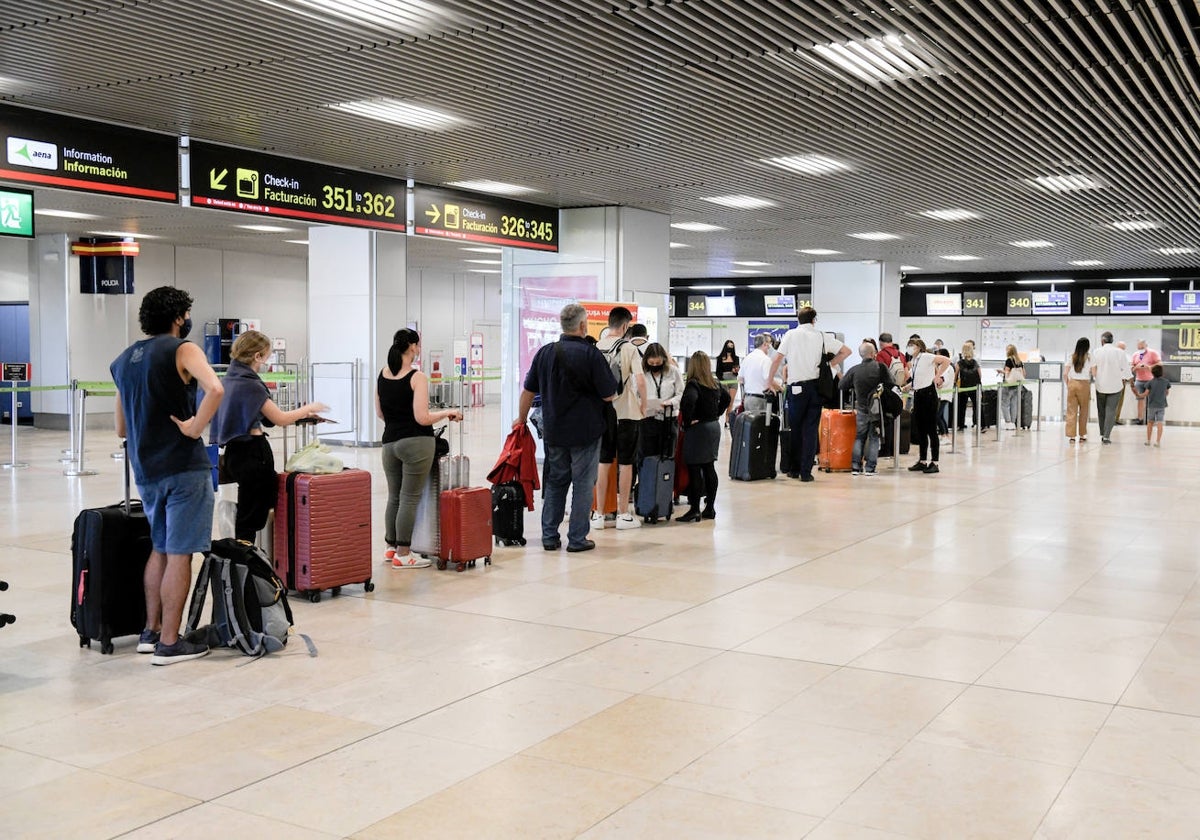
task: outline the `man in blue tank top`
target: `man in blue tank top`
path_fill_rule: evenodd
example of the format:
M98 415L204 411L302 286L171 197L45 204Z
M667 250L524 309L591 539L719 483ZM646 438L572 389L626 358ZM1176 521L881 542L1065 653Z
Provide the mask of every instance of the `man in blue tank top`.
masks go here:
M223 398L224 388L198 345L184 340L191 329L191 296L183 290L165 286L148 292L139 309L139 323L147 337L132 344L109 367L117 388L116 429L119 436L127 438L127 456L151 527L152 552L146 566L144 581L148 619L137 646L138 653L152 653L151 663L162 666L207 655L209 647L180 638L179 630L191 580L191 555L210 548L214 500L209 459L200 438ZM202 402L196 407L197 385L205 392Z

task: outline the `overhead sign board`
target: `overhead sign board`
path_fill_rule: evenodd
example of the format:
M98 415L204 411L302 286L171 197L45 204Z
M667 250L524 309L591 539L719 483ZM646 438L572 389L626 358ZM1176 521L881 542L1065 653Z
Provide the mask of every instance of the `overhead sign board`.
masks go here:
M927 315L961 315L963 308L962 293L949 293L933 294L926 294L927 310Z
M405 220L407 185L405 180L204 142L190 141L189 172L193 205L266 216L401 232L406 230Z
M1032 309L1033 314L1070 315L1070 293L1065 291L1033 291L1031 295Z
M0 235L30 238L34 237L34 196L31 191L0 188Z
M963 315L975 315L982 316L987 314L987 292L965 292L963 295Z
M707 313L707 304L708 298L703 295L689 295L687 299L688 312L686 313L688 317L705 316Z
M1102 314L1109 314L1110 302L1110 294L1108 289L1086 289L1084 292L1084 299L1083 314L1087 315Z
M0 135L4 156L0 161L0 179L50 187L172 202L177 201L179 176L178 141L175 136L0 105Z
M1027 315L1032 314L1032 301L1030 292L1022 290L1008 292L1006 312L1009 315Z
M558 251L559 209L465 192L416 184L414 188L414 212L413 229L415 234L486 244L554 252Z
M1200 314L1200 291L1188 290L1171 290L1169 294L1169 313L1174 314Z
M1150 314L1152 309L1150 290L1113 290L1111 294L1111 314Z

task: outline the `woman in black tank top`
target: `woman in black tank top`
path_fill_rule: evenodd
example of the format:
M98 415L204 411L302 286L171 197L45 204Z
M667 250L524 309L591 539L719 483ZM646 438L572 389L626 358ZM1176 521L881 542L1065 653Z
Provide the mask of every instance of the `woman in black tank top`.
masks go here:
M413 368L413 363L420 351L420 336L412 329L402 329L395 334L393 344L388 353L388 365L377 374L376 413L384 422L382 462L388 486L388 497L385 515L385 561L396 569L429 567L430 561L410 551L417 506L435 458L435 442L432 426L442 420L460 421L463 415L457 410L429 411L428 380L422 372Z

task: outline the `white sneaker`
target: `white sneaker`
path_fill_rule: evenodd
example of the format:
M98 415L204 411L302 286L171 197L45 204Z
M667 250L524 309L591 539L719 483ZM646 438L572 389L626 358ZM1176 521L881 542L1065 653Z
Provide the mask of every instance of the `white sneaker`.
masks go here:
M427 568L431 566L432 561L417 554L412 553L405 555L396 554L391 563L391 568L398 570L414 568Z
M606 526L606 516L598 511L592 513L590 520L590 526L591 530L603 530Z
M625 530L634 529L642 527L642 523L641 519L631 514L627 513L618 517L616 523L616 530Z

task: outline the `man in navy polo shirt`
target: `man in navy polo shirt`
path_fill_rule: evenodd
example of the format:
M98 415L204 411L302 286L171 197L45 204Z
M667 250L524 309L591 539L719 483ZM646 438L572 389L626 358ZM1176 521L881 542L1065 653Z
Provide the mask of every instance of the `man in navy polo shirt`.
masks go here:
M567 488L571 488L572 502L568 528L567 552L580 552L594 549L595 543L588 538L593 489L596 482L600 441L605 428L604 403L616 399L616 384L607 361L597 348L587 342L587 311L580 304L567 304L560 313L562 335L558 341L544 346L537 352L525 379L514 430L525 424L535 396L541 394L545 454L543 473L542 543L545 550L552 551L561 548L560 526L564 517Z

